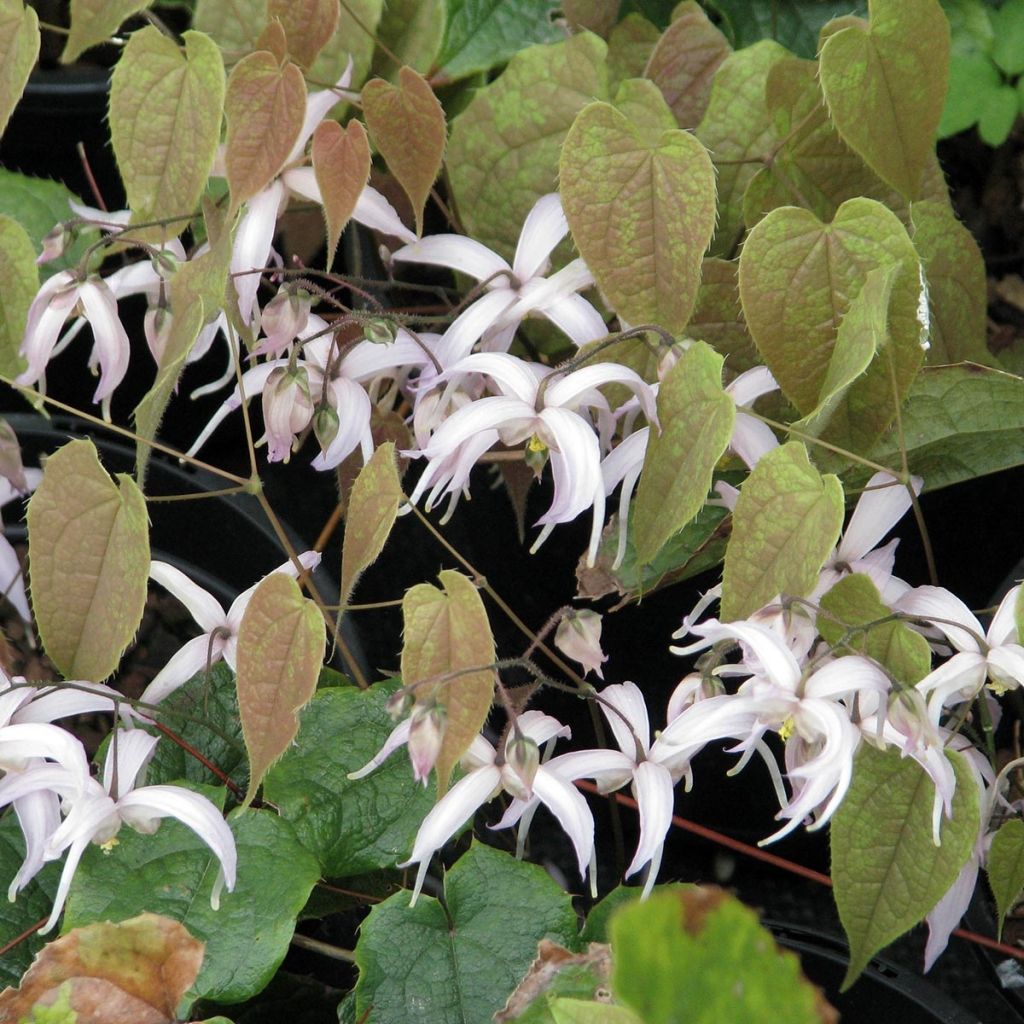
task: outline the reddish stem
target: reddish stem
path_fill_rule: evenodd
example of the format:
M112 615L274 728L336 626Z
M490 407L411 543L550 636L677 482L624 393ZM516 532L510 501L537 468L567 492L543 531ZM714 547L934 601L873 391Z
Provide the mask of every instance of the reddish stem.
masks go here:
M156 722L156 728L187 753L198 761L212 773L234 793L236 797L244 797L244 791L222 770L199 751L172 730L162 723Z
M48 918L44 917L0 948L0 957L2 957L18 945L44 926Z

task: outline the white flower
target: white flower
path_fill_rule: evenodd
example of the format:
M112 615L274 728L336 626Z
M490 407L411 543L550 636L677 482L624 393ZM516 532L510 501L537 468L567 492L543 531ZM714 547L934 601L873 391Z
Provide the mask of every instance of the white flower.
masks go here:
M554 640L556 647L570 658L580 663L584 669L584 674L594 671L600 679L604 677L600 666L608 659L601 648L602 615L590 609L577 610L571 609L560 621L556 631Z

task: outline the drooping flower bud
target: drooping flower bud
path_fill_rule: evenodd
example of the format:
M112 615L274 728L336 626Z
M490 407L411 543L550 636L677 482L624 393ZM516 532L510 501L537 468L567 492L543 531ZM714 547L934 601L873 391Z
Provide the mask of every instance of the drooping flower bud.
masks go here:
M62 256L70 243L72 235L68 225L62 222L56 225L42 240L42 250L36 260L37 264L42 265Z
M517 798L526 801L532 798L533 783L540 765L540 752L538 744L532 739L522 734L513 733L506 742L505 755L506 765L501 777L507 791Z
M155 362L160 366L172 326L173 317L170 311L166 306L159 305L149 308L144 317L144 335Z
M584 669L584 675L594 670L599 678L603 678L601 666L607 659L600 646L602 623L602 615L590 609L569 611L558 625L554 640L556 647L570 658L580 663Z
M362 326L364 338L376 344L389 344L395 341L397 334L396 326L393 321L382 318L376 318L365 321Z
M304 290L290 285L286 285L280 288L276 296L261 310L261 325L265 337L253 354L267 355L272 358L281 354L300 332L306 328L312 303L312 296Z
M444 706L436 703L431 705L419 704L412 711L408 741L408 750L413 769L414 778L425 786L441 749L447 722L447 712Z
M288 461L294 437L306 427L313 414L313 403L309 392L308 375L304 367L289 368L281 367L271 372L263 391L263 412L269 461Z
M338 434L340 426L340 419L336 409L327 402L321 402L316 408L313 419L313 427L316 438L322 452L326 453Z
M176 256L168 250L160 250L153 255L152 260L153 268L160 278L166 281L170 279L180 268L180 262Z
M413 707L414 699L411 693L407 689L403 688L395 692L388 700L386 704L386 710L393 721L400 721L409 715Z

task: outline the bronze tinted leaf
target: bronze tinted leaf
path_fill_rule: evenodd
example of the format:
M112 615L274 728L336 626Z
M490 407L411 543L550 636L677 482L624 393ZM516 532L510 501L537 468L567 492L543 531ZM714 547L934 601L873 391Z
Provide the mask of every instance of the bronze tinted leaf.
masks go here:
M361 193L369 178L371 163L370 149L362 124L353 118L344 129L336 121L324 120L315 128L312 145L312 163L323 202L324 215L327 226L327 266L331 264L342 231L350 218Z

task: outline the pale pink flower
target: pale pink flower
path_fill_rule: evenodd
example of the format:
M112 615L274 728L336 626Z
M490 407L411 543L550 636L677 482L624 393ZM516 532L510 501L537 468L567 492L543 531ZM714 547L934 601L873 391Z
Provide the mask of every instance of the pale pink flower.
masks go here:
M607 659L601 648L602 615L590 609L572 610L566 613L558 624L554 639L555 646L570 658L583 666L585 675L595 671L599 678L603 678L601 666Z

